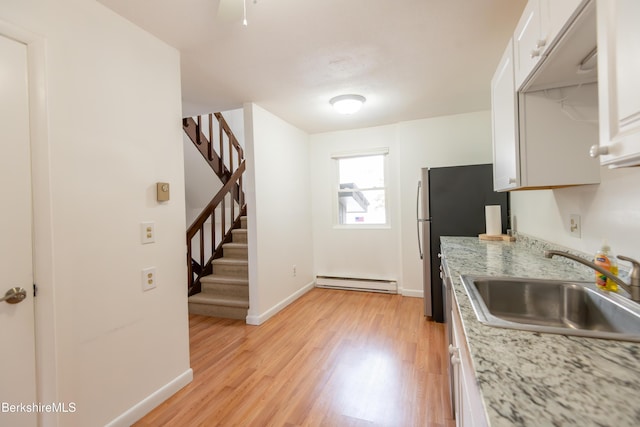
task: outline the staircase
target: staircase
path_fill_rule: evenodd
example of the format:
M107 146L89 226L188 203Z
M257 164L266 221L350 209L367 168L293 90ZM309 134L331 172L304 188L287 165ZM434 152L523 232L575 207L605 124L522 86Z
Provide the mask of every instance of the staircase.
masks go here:
M243 174L245 170L245 162L242 148L220 112L209 115L183 119L183 129L210 166L223 185L187 230L186 236L187 246L189 313L235 319L246 319L249 303L246 207L243 188Z
M232 242L223 244L223 257L212 260L212 267L213 273L200 278L201 292L189 297L189 313L215 317L235 319L245 319L247 315L249 304L248 275L248 257L246 216L241 216L241 228L232 230Z

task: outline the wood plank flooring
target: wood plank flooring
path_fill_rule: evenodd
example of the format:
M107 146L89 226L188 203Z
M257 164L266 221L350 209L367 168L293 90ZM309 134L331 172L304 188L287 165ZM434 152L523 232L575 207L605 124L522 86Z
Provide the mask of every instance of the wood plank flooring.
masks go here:
M422 299L373 293L320 289L315 288L261 326L250 326L241 321L190 315L190 347L194 381L135 424L139 427L163 426L400 426L455 427L455 422L451 419L446 368L444 325L426 320L422 314Z

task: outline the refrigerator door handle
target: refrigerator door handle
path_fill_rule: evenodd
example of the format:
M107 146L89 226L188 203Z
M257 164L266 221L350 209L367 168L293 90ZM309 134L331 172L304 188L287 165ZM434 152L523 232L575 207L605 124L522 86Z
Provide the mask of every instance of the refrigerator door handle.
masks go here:
M422 245L420 237L420 228L421 224L420 211L420 203L421 181L418 181L417 191L416 206L416 215L417 235L418 247L419 251L420 259L423 260L424 256L422 249Z

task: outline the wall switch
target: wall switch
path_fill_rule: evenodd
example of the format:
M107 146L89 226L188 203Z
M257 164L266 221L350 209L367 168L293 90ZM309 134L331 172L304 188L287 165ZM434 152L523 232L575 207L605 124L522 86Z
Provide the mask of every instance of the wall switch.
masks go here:
M581 236L581 228L580 215L575 214L571 214L570 216L569 227L570 235L574 237L580 238Z
M155 243L155 222L142 222L141 225L141 243L144 244Z
M142 270L142 290L147 291L156 288L156 267L149 267Z
M292 270L292 274L294 278L297 274L297 266L295 265L293 265Z

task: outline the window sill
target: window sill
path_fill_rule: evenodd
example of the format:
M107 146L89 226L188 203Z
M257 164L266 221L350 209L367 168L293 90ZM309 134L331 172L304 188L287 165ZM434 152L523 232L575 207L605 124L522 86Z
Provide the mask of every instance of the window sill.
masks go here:
M363 224L359 225L353 224L348 224L344 225L338 224L334 224L332 229L353 230L358 230L387 229L391 229L391 224Z

